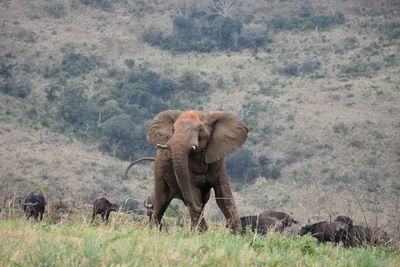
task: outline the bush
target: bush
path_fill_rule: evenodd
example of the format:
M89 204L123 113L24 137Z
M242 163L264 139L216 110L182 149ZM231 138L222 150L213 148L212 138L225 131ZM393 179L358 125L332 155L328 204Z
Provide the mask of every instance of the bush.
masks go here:
M242 29L240 33L240 47L245 48L256 48L262 46L269 41L266 28L264 25L251 23L252 24L249 24L243 25Z
M60 95L63 90L64 86L61 85L57 83L53 83L51 84L45 88L46 96L47 100L51 102L55 101Z
M240 149L234 152L230 155L228 156L226 160L226 164L228 171L229 175L231 176L233 181L236 181L245 182L249 180L252 180L256 177L247 177L248 170L253 167L255 166L253 159L253 153L251 150L244 148L240 148Z
M203 93L209 90L211 86L208 82L202 80L200 76L193 71L189 70L188 71L184 71L180 76L178 81L179 85L178 86L183 90L187 90L197 92L201 92Z
M340 71L339 76L344 77L349 77L347 78L354 77L352 78L361 77L368 77L373 76L376 72L380 70L381 68L380 64L376 62L372 62L368 63L358 60L357 61L353 61L348 64L340 66Z
M273 97L277 97L282 94L282 92L276 89L274 89L275 86L279 84L279 80L275 79L276 80L269 81L267 86L261 81L258 82L259 88L260 86L259 91L261 94Z
M102 124L101 128L102 134L108 138L112 143L129 143L130 139L131 133L134 129L134 125L131 121L129 116L127 115L121 115L109 119Z
M306 74L312 73L320 68L321 64L318 60L305 60L299 67L299 72Z
M354 139L350 141L350 145L357 148L361 149L365 147L365 141L363 140L358 139Z
M268 28L275 31L290 30L303 30L301 31L318 29L320 30L324 30L334 25L343 24L345 21L344 15L342 13L338 13L333 16L328 16L318 15L302 17L297 16L287 17L279 15L275 16L271 19L267 21Z
M333 131L336 133L338 133L347 134L349 131L348 127L342 122L337 122L339 123L335 123L332 127Z
M295 62L291 62L291 63L286 62L283 67L278 68L278 73L283 74L281 75L292 76L298 76L299 74L299 64Z
M65 55L62 60L62 70L72 76L77 76L83 74L88 73L94 69L98 64L99 66L99 59L93 56L89 57L81 54L82 53L78 53L70 52Z
M12 77L12 73L11 73L13 66L10 64L6 65L1 63L0 66L0 77L3 77L5 79L11 78Z
M58 107L58 115L66 121L76 126L80 126L87 122L93 114L91 112L86 95L86 87L80 85L76 85L72 84L67 86L66 86L59 98Z
M80 0L83 4L88 5L93 7L98 8L104 11L112 11L113 9L113 1L111 0Z
M173 33L168 36L164 36L162 30L152 27L145 31L143 35L143 39L150 44L175 52L186 52L190 51L209 52L215 50L237 50L245 48L256 48L264 45L268 40L267 32L264 25L251 23L247 24L243 24L240 20L230 17L226 17L215 15L211 15L207 12L194 8L184 15L175 15L173 18Z
M46 6L44 8L47 13L55 18L60 18L64 17L66 13L64 4L60 2L56 2L54 3L50 3Z
M11 81L1 84L0 85L0 91L6 94L17 97L24 98L30 93L31 89L29 86L25 85L18 85Z

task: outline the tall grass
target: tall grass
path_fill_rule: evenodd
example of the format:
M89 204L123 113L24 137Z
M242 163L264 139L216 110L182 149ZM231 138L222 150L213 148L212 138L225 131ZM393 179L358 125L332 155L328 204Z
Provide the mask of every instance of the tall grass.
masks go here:
M108 224L101 223L97 220L92 226L82 217L65 223L51 224L44 222L24 221L20 219L0 220L0 266L40 266L108 266L112 265L131 266L240 266L246 265L301 266L307 265L320 266L400 266L400 253L393 248L383 247L363 247L347 249L340 246L334 246L330 244L318 245L311 236L299 237L295 241L277 234L271 234L265 238L252 234L245 236L233 235L222 225L211 225L210 230L202 234L190 233L187 228L180 228L167 223L167 231L159 232L144 225L145 218L133 220L124 215L115 214Z

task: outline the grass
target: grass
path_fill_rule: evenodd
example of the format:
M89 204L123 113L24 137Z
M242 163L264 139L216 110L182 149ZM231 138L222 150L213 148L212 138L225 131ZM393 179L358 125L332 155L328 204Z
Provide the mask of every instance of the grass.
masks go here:
M382 247L364 247L347 249L340 246L334 246L330 244L318 245L311 236L298 237L295 241L277 234L271 234L265 238L251 234L245 236L233 235L220 224L210 225L210 229L206 233L196 234L189 232L187 228L180 228L167 221L167 231L160 232L145 225L146 216L136 216L134 221L126 214L114 214L109 224L101 224L98 220L92 225L88 224L87 216L78 215L74 220L65 223L51 224L44 222L39 223L33 221L27 222L19 218L0 221L0 266L108 266L112 265L133 266L242 266L257 265L280 266L400 266L400 254L394 248Z

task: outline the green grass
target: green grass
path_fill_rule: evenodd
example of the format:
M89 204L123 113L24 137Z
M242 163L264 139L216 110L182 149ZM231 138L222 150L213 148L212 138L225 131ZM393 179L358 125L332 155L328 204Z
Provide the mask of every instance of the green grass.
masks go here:
M400 254L395 249L386 247L364 247L348 249L330 244L318 245L311 236L299 237L295 241L277 234L272 234L265 238L255 235L240 236L230 234L222 224L211 225L208 232L201 234L190 233L187 228L179 228L170 223L166 226L167 231L159 232L154 229L149 229L144 223L145 218L133 221L126 215L114 215L109 224L101 224L98 220L92 225L88 224L87 216L62 224L49 224L45 222L39 223L31 221L27 222L21 219L0 220L0 266L108 266L112 265L131 266L251 266L257 265L278 266L400 266Z

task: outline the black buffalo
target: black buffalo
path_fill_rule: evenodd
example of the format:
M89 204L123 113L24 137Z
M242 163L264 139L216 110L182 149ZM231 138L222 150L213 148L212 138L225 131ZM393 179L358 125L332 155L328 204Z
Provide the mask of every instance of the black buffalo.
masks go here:
M348 233L349 228L348 224L340 221L336 221L332 222L322 221L324 222L320 222L313 224L304 226L299 233L299 235L304 235L310 232L312 236L317 239L319 243L324 242L331 242L338 243L343 240L344 236Z
M343 222L348 225L348 229L346 233L341 236L341 240L346 247L352 247L359 246L365 243L372 245L378 245L383 244L389 241L389 237L387 233L383 229L375 228L371 228L360 225L353 225L353 221L350 217L344 216L338 216L335 218L335 222Z
M277 219L273 217L264 217L253 215L249 215L251 216L244 216L240 218L242 226L242 234L246 233L246 229L252 230L251 231L262 235L266 235L269 231L277 231L281 232L283 229L283 223Z
M151 219L153 212L154 204L154 200L153 196L149 196L144 202L144 206L146 209L146 214L149 218L149 221L150 223Z
M39 216L40 221L42 221L44 212L45 210L46 202L44 197L42 193L38 192L32 192L26 197L25 198L23 203L22 204L24 212L25 215L27 219L33 216L35 220L37 220Z
M104 197L100 197L95 200L93 206L93 211L91 223L93 223L94 220L97 214L100 214L102 218L103 221L107 220L108 222L109 216L111 211L117 211L119 207L119 205L118 204L114 204L109 201L105 198Z
M298 222L289 215L287 213L271 210L267 210L263 212L258 216L261 218L273 217L282 222L284 227L290 226L295 223L297 224Z

